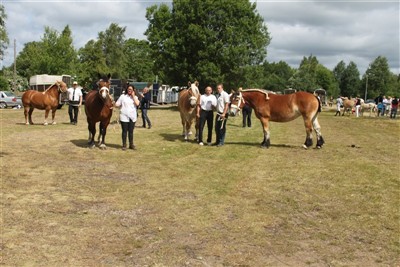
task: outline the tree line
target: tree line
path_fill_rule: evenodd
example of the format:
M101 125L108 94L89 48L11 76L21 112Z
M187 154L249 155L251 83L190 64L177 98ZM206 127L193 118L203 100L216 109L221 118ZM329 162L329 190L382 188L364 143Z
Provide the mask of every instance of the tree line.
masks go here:
M69 74L88 90L99 73L111 73L113 78L130 79L137 81L154 82L157 75L159 82L173 85L186 85L187 81L198 80L203 87L223 82L228 91L239 87L248 88L262 88L273 91L282 91L287 88L312 92L316 89L324 88L330 96L359 96L364 97L367 85L368 99L381 94L400 96L400 77L390 71L387 58L380 56L373 60L365 73L360 75L356 63L340 61L332 71L320 64L316 56L311 55L305 56L297 68L292 68L285 62L266 62L267 48L271 40L267 26L256 10L256 4L246 0L231 1L195 0L172 1L172 6L164 4L147 7L146 18L150 24L145 33L147 40L142 40L126 37L126 28L112 22L107 29L98 33L97 39L88 41L83 47L76 49L73 44L72 31L68 25L60 32L46 25L41 40L26 43L15 61L18 73L17 82L21 91L27 89L29 77L38 74L47 74L52 75ZM3 44L0 48L0 57L4 52L5 46L8 42L5 26L6 16L4 7L0 5L0 38ZM0 84L1 89L9 89L13 66L1 69Z

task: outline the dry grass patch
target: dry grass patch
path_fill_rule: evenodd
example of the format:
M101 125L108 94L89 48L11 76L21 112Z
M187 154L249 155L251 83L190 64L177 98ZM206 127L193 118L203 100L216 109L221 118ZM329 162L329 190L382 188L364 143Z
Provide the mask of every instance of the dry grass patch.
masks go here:
M220 148L204 146L182 141L179 114L174 108L151 109L149 115L154 125L152 129L135 128L136 151L122 151L120 147L121 139L119 125L110 125L106 139L107 151L86 148L87 130L84 113L80 115L78 127L69 125L66 108L57 111L57 125L47 127L40 125L25 126L22 110L0 110L1 126L1 225L1 265L12 266L247 266L395 266L399 263L399 138L399 122L381 118L334 117L332 112L322 112L320 122L326 143L322 150L300 148L306 136L302 120L282 124L271 123L271 149L261 149L262 132L258 121L254 118L253 127L242 129L241 118L229 118L226 145ZM35 111L33 118L36 123L43 121L43 112Z

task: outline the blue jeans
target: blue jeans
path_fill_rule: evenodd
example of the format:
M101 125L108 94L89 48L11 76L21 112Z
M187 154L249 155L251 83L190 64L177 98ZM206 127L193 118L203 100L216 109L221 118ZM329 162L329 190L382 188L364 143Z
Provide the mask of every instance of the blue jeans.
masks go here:
M223 120L221 120L221 115L219 114L216 115L215 123L216 139L216 143L222 145L224 145L225 136L226 132L226 124L228 117L228 115L225 115L225 119Z
M151 123L148 117L147 113L147 109L142 109L141 112L142 110L142 115L143 127L146 127L146 121L148 125L150 127L151 127Z

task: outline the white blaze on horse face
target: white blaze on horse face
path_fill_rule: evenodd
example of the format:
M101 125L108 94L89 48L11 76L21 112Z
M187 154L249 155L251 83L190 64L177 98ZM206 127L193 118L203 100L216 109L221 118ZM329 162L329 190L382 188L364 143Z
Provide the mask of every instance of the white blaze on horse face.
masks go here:
M195 107L197 103L197 98L193 96L191 98L190 96L189 102L190 100L190 105L191 107Z
M102 98L105 99L107 96L109 89L106 87L102 87L100 90Z

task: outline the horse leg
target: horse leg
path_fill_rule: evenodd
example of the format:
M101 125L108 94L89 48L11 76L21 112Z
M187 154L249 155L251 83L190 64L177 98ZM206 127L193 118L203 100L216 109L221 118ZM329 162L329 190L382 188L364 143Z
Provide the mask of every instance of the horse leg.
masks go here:
M312 124L311 119L310 119L307 117L304 118L304 123L306 131L306 139L304 145L303 143L303 148L307 149L308 147L312 146L313 143L312 138Z
M185 141L188 141L189 139L191 124L191 122L186 121L185 126Z
M94 140L96 132L95 123L88 122L88 126L89 136L88 146L91 148L94 148L95 146Z
M47 126L48 124L47 120L49 112L50 112L50 109L46 109L45 112L45 118L44 125Z
M101 149L105 149L107 148L105 143L106 129L107 131L108 122L104 122L106 123L101 123L102 127L101 125L101 132L102 140L100 146Z
M103 130L102 122L99 122L99 133L97 141L100 146L101 143L100 141L102 137L102 131L103 133L102 128Z
M30 106L28 114L29 120L29 124L33 125L34 124L32 118L32 114L34 109L35 108L31 107Z
M264 148L269 148L270 146L270 137L269 124L269 120L264 118L263 118L261 119L260 119L263 129L264 138L261 144L261 147Z
M57 108L57 107L53 109L52 110L52 125L55 125L56 123L54 119L55 119L55 115Z
M24 111L25 121L26 123L24 124L29 125L30 124L28 118L29 107L24 107Z
M315 118L313 122L313 126L315 133L316 131L317 141L316 148L321 148L325 142L324 141L323 136L322 138L321 128L317 118Z

